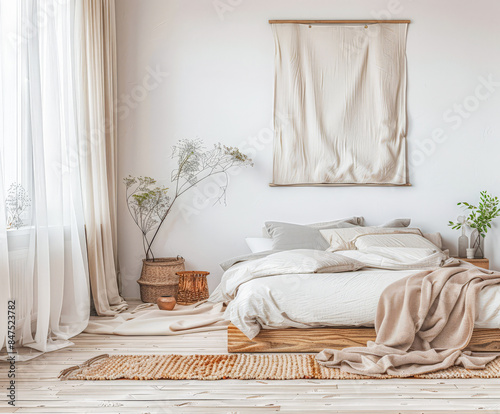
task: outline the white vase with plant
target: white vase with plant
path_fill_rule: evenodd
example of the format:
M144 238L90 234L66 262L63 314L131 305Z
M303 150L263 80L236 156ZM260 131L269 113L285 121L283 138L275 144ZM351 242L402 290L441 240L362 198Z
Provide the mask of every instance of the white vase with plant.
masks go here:
M462 206L469 214L464 221L455 223L450 220L449 225L454 229L460 229L466 225L473 229L470 239L470 248L475 249L475 258L484 258L484 240L488 231L492 227L491 222L500 215L499 198L491 195L486 191L481 191L479 203L477 206L466 202L461 202L457 203L458 206Z

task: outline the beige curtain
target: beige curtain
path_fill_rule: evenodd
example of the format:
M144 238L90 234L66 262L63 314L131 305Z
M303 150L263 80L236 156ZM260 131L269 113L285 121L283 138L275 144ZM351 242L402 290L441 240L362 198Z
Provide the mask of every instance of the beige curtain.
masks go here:
M117 101L116 64L115 0L83 0L79 5L82 9L77 15L81 15L82 49L80 67L81 86L79 102L83 105L80 122L85 133L81 136L80 152L84 159L84 172L83 176L85 218L89 268L92 295L97 313L101 315L113 315L127 308L127 303L120 297L118 285L117 236L117 170L116 155L117 135L115 106Z
M407 24L331 25L273 24L275 46L275 136L273 182L278 185L303 184L350 184L403 185L407 183L406 159L406 42Z

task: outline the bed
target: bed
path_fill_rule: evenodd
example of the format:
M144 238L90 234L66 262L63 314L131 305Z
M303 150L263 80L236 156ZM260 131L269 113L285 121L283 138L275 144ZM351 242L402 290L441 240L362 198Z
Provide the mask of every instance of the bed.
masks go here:
M422 271L449 264L454 261L438 246L423 237L420 230L395 228L376 230L372 228L360 230L348 230L328 229L320 232L329 245L328 250L306 249L302 248L258 253L235 261L224 273L221 283L211 296L210 301L227 303L225 317L231 321L228 331L228 352L318 352L326 348L341 349L350 346L362 346L375 338L374 324L378 301L383 291L396 281ZM480 294L476 311L475 330L468 349L476 351L500 351L500 285L493 285L483 289ZM339 240L338 233L343 235Z

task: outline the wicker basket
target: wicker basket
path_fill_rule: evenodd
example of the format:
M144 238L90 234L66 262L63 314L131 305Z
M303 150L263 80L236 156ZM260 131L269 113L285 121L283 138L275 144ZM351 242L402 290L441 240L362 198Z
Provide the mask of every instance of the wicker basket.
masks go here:
M153 261L144 259L141 276L138 282L140 286L141 300L148 303L156 303L159 296L173 296L177 298L179 283L179 277L176 273L184 270L184 260L181 256L176 258L160 258Z
M176 273L179 277L179 290L177 299L177 303L183 305L187 305L208 299L209 295L208 283L207 282L207 276L211 273L203 271L182 271Z

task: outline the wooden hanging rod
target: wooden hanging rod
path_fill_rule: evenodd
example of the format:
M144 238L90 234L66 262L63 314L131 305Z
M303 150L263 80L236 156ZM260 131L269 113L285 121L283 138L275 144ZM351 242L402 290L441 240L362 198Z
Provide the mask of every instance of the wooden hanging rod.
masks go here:
M289 23L298 24L369 24L382 23L403 24L407 24L411 23L411 20L269 20L269 24L285 24Z
M410 187L413 185L409 183L402 184L380 183L361 183L357 184L353 183L309 183L287 184L281 184L269 183L269 187L350 187L352 186L363 187Z

